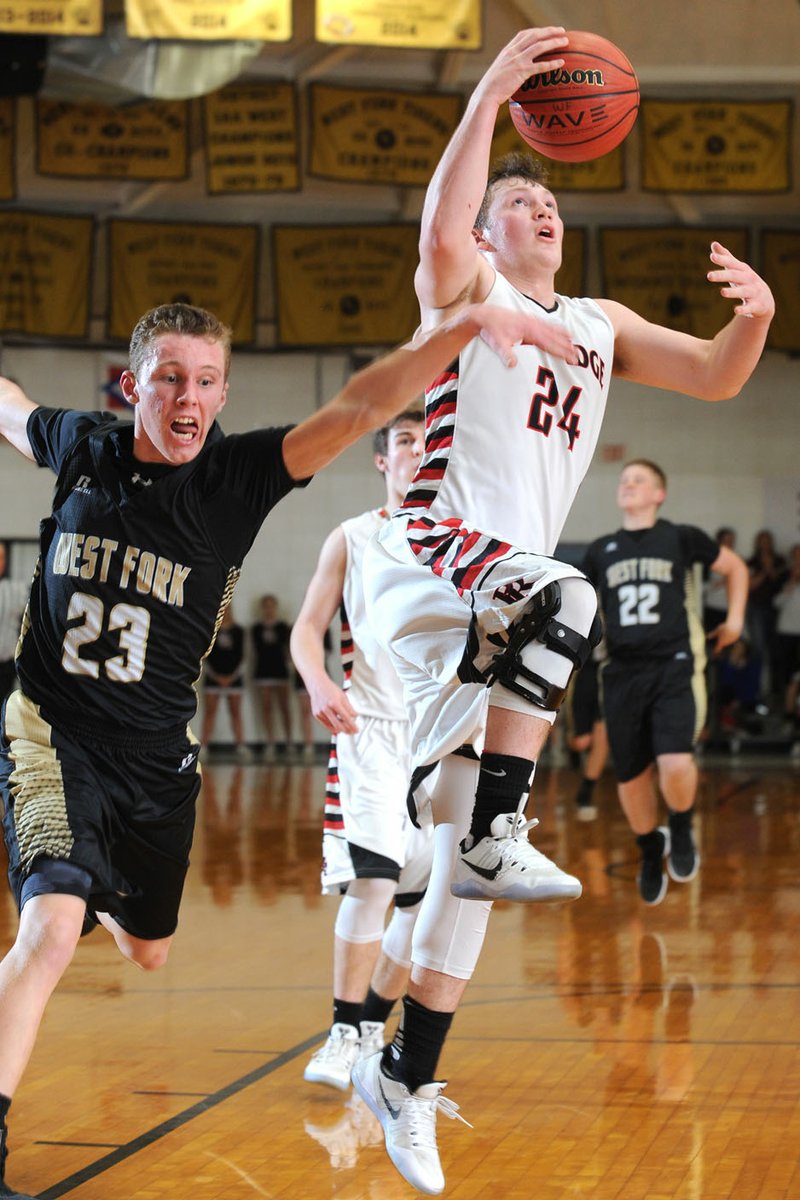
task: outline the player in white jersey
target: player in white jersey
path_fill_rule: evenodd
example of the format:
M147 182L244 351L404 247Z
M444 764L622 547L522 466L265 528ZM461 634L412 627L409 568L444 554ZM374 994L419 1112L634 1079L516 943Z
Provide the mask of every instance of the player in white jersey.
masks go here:
M343 522L326 539L291 636L291 654L308 690L313 712L332 732L323 836L322 892L342 895L334 932L333 1020L327 1040L306 1065L305 1080L347 1090L355 1058L383 1046L384 1023L407 981L413 923L428 881L432 853L431 824L419 830L410 822L406 802L411 772L410 733L401 687L389 658L372 635L364 610L362 563L365 544L389 519L389 511L399 505L418 467L423 445L423 413L408 409L373 435L374 460L386 483L386 505ZM326 673L323 638L337 610L341 616L342 688ZM393 916L384 932L385 918L394 901Z
M539 164L525 155L510 156L486 181L497 111L529 76L559 69L568 39L562 27L523 30L503 49L480 80L429 184L422 219L416 286L425 330L472 302L486 298L567 327L576 350L570 356L523 351L511 376L498 380L477 348L461 355L434 383L426 403L426 453L402 513L395 516L365 560L365 585L371 621L393 656L407 695L416 764L430 763L470 740L482 752L476 796L465 794L443 823L437 783L433 783L433 821L451 832L436 842L435 856L449 852L452 889L458 896L539 900L579 895L581 885L543 858L528 841L524 812L535 765L574 669L585 661L598 634L594 590L578 570L549 559L595 443L610 375L715 401L739 392L759 360L775 305L770 290L751 268L713 241L708 279L737 304L730 322L710 341L651 324L619 303L606 300L569 301L554 291L562 256L563 222ZM400 1037L382 1054L355 1065L353 1083L384 1125L387 1150L401 1173L418 1189L435 1194L445 1186L434 1133L437 1108L450 1108L435 1077L439 1055L466 979L427 969L423 933L448 921L428 919L429 893L414 932L411 978Z

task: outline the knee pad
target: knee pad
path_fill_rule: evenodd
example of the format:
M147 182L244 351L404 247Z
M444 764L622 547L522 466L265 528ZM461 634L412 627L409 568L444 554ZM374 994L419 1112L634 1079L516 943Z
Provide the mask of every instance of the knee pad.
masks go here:
M394 895L395 882L385 879L357 879L350 883L347 892L340 903L334 928L335 935L343 941L354 944L363 944L380 941L383 937L386 913Z
M510 626L508 644L492 659L488 682L498 683L536 707L552 713L557 712L564 700L571 675L585 665L594 647L601 641L602 631L594 588L583 576L553 582L532 597L521 614Z

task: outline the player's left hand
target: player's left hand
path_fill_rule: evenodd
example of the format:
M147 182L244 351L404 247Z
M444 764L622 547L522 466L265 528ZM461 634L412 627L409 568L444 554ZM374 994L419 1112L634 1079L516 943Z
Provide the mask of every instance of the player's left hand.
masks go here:
M718 269L709 271L706 276L710 282L723 284L720 290L721 296L739 301L734 310L735 315L751 318L766 318L771 319L775 311L775 303L771 290L763 279L746 263L738 259L720 243L715 241L711 243L710 259Z
M509 367L514 367L517 362L515 347L520 344L533 345L560 358L575 366L579 361L579 354L565 326L559 322L547 320L530 314L489 304L478 304L466 310L477 323L479 335L502 360Z
M738 641L741 636L742 630L742 626L724 622L708 633L707 640L712 644L714 653L719 654L722 650Z

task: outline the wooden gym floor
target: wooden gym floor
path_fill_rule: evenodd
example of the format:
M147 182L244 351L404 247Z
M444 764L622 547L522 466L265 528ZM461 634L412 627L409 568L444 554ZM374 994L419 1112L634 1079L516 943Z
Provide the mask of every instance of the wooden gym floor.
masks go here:
M648 909L638 901L632 840L619 813L610 775L601 782L599 820L582 825L571 810L576 777L569 769L542 769L537 782L538 846L584 880L584 897L561 907L498 905L478 971L458 1014L440 1068L472 1129L440 1118L439 1139L449 1198L465 1200L797 1200L800 1195L800 844L799 765L784 763L750 761L703 764L697 824L704 865L695 882L671 888L662 906ZM329 1023L331 935L337 901L318 895L318 865L324 770L321 766L211 766L206 767L195 848L178 936L167 969L147 975L124 963L102 929L85 939L51 1004L30 1067L11 1112L10 1182L47 1200L251 1200L262 1197L296 1200L407 1200L414 1195L386 1158L378 1125L366 1110L339 1093L303 1082L303 1066ZM12 939L16 916L5 892L0 901L0 933L5 947Z

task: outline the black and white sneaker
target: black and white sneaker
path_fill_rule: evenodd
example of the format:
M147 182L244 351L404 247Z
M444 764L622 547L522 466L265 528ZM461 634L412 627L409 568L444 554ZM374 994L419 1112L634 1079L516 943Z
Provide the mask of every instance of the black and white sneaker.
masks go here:
M641 899L648 905L657 905L664 899L668 885L668 876L664 866L664 859L670 854L670 830L662 826L647 835L636 837L642 855L640 869L637 880Z
M552 902L578 899L583 888L579 880L563 871L530 843L526 832L538 824L537 818L525 822L523 815L510 813L496 816L490 826L491 834L470 845L470 836L463 841L457 858L450 890L455 897L466 899L502 899L532 902Z
M669 812L669 828L671 845L668 851L667 866L670 877L677 882L689 882L697 875L700 864L700 856L696 847L692 831L692 813Z

